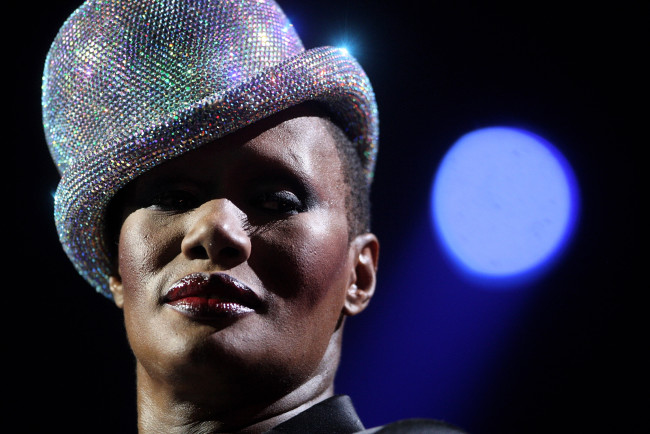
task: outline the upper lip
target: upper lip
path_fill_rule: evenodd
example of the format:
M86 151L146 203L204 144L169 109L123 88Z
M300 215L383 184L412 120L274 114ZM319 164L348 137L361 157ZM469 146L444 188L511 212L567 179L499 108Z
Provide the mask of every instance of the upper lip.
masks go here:
M227 302L236 303L259 311L263 306L262 300L259 297L250 287L233 277L224 273L192 273L182 278L172 285L165 293L163 297L163 303L169 303L189 297L215 298L223 302Z

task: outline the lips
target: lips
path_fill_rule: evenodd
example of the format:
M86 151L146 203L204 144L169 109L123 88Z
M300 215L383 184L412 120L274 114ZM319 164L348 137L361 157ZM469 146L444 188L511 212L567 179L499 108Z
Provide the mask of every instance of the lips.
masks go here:
M206 320L238 316L262 310L264 306L260 299L251 288L229 275L222 273L194 273L182 278L168 289L163 298L163 302L175 310L187 316L195 319Z

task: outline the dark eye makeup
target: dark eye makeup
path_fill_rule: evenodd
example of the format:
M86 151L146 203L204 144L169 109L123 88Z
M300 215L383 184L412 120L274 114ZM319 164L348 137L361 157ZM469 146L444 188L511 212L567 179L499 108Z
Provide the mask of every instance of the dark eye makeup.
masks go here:
M298 214L307 210L305 203L300 199L296 193L288 190L278 190L265 192L258 196L254 203L256 205L263 210L270 213L276 213L290 215Z
M308 210L310 201L309 195L300 188L290 186L285 183L267 182L265 183L256 183L252 186L246 186L228 198L246 213L253 213L273 218L298 214ZM207 192L203 192L200 188L194 188L188 185L168 184L163 183L136 193L135 202L136 207L169 213L182 213L197 208L213 196Z
M236 181L224 177L225 185L216 184L212 179L199 179L187 174L174 173L140 178L134 183L130 202L136 208L144 209L171 214L185 213L199 207L204 203L214 198L223 197L231 201L253 220L261 222L283 218L305 212L317 205L317 197L309 183L302 179L300 175L288 170L280 165L266 165L261 168L248 166L246 172L235 172Z
M173 211L180 212L189 210L200 206L201 202L200 198L194 193L190 191L181 189L166 189L155 193L144 203L145 207L163 211Z

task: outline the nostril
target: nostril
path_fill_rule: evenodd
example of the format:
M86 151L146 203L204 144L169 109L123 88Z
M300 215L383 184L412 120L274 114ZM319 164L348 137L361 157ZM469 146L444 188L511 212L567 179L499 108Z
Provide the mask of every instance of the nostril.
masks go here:
M218 262L223 261L238 260L242 255L242 251L236 247L228 246L224 246L212 252L213 246L209 245L207 248L202 245L198 245L188 250L188 256L192 259L212 259Z
M193 259L209 259L209 255L205 248L202 246L194 246L196 247L192 247L189 251L189 256Z
M225 258L238 258L241 254L240 250L237 249L233 247L223 247L220 252L221 255Z

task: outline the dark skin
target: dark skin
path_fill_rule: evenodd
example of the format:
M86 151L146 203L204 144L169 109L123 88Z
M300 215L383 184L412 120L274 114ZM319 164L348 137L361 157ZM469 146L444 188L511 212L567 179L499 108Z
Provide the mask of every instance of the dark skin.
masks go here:
M347 190L333 137L327 132L326 119L299 107L267 119L151 170L133 181L125 191L119 244L118 269L109 281L116 305L123 309L128 339L136 357L139 429L141 433L241 432L252 433L263 432L333 394L333 382L339 360L344 319L364 310L374 292L379 243L371 232L349 237L345 198ZM199 321L165 303L163 295L177 280L195 272L208 273L222 272L249 286L263 303L261 308L225 319Z

